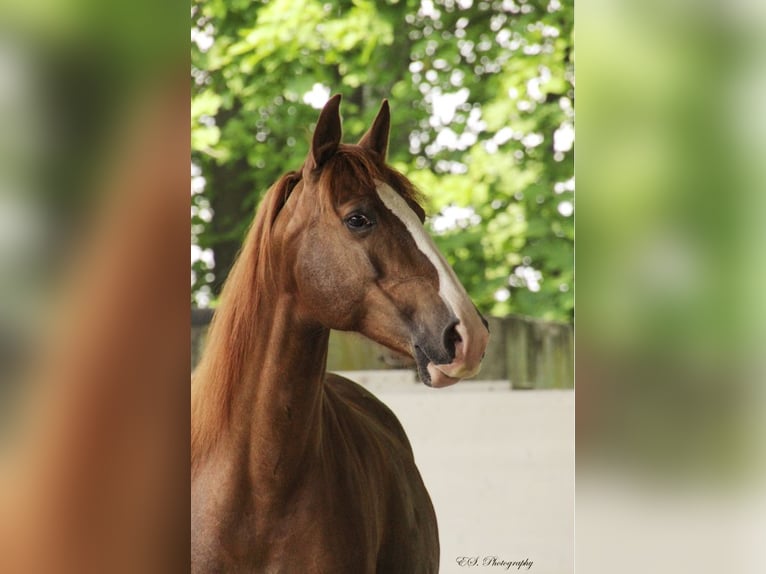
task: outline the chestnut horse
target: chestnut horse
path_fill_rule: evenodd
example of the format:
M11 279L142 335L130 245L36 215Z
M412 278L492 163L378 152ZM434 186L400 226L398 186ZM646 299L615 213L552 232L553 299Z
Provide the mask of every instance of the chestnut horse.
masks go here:
M340 95L335 95L322 110L303 169L284 175L268 192L227 281L192 386L192 572L259 572L359 574L376 572L402 574L438 572L439 548L436 516L402 426L386 406L356 383L325 372L330 329L356 331L394 350L414 355L422 382L440 388L477 373L489 338L486 323L422 226L424 216L411 182L385 164L390 118L385 100L370 129L356 145L341 144Z

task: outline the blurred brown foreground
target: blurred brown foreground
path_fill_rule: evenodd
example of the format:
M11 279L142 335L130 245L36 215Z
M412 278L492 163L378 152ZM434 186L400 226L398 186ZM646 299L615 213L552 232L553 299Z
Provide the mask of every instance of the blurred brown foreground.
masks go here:
M111 2L107 8L86 0L69 2L11 2L0 6L0 187L0 428L0 571L4 574L71 573L161 573L189 571L188 498L189 489L188 228L189 165L188 6L175 14L183 35L172 33L166 8L139 3ZM180 51L172 46L171 38L181 39Z

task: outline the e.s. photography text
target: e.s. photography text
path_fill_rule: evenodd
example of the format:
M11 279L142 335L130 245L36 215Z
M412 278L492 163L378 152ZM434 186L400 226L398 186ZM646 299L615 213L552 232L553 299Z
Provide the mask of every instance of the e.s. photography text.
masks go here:
M531 569L533 562L527 558L523 560L507 560L494 555L488 555L486 556L458 556L456 559L457 564L462 567L497 567L506 570L513 568L519 570L523 568L527 570Z

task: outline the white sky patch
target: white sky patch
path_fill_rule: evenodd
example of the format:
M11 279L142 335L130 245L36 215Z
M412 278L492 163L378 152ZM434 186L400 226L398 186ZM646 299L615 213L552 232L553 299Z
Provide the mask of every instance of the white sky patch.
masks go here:
M330 88L319 83L315 83L310 91L304 94L303 98L303 102L315 109L322 109L329 99L331 90Z
M194 195L202 193L205 189L206 181L204 177L200 175L193 175L191 179L191 194Z
M551 0L548 5L546 10L550 13L557 11L561 8L561 4L560 4L559 0Z
M207 223L211 222L213 217L213 211L208 207L204 207L202 206L198 208L197 216L198 215L200 219Z
M541 78L531 78L527 83L527 95L535 101L539 102L543 101L545 97L544 93L540 90Z
M522 265L515 268L513 273L509 279L509 284L514 287L525 287L533 292L539 292L540 288L540 283L542 279L542 273L538 270L528 265Z
M518 110L524 112L528 112L532 110L533 108L532 103L526 100L519 100L516 105Z
M458 149L458 136L451 128L445 128L440 130L437 136L435 141L436 145L442 148L454 149Z
M527 148L533 148L538 146L544 142L544 138L541 134L535 133L529 133L523 137L521 141L523 145Z
M569 122L563 122L553 135L553 140L554 150L558 152L566 152L572 149L575 138L574 126Z
M509 40L511 39L512 35L510 30L506 28L502 28L496 35L496 42L500 45L506 48L508 47Z
M191 41L195 43L201 52L207 52L214 43L213 29L212 25L209 24L203 29L195 27L191 28Z
M481 110L477 108L471 108L465 121L465 127L462 133L458 134L448 125L454 121L459 108L465 108L470 94L468 88L463 88L453 93L443 93L437 88L426 93L426 100L431 103L432 112L428 123L438 132L435 140L425 150L428 155L432 156L443 150L465 150L477 143L479 134L486 129L486 124L481 118Z
M495 135L492 139L498 146L504 144L508 141L513 138L514 132L512 128L506 126L500 129Z
M214 254L211 248L203 249L197 245L191 244L191 263L193 264L198 261L202 261L207 269L214 269L215 265Z
M511 293L507 288L502 288L497 290L494 294L494 299L499 302L507 301L510 297Z
M573 214L574 210L574 204L570 201L563 201L558 204L557 209L560 214L565 217L569 217Z
M468 88L460 88L457 92L451 93L441 93L441 91L434 89L430 94L432 109L432 118L438 121L442 125L447 125L453 121L457 108L467 102L470 93Z
M437 148L453 150L464 150L475 144L478 138L476 134L469 131L465 131L461 134L456 134L451 128L444 128L438 132L435 142Z
M208 285L202 285L199 290L195 293L194 297L195 303L198 308L208 308L212 299L212 293ZM194 277L192 281L194 284Z
M527 95L535 101L540 103L545 101L545 94L541 89L543 85L550 81L551 77L551 70L545 66L540 66L540 74L538 77L530 79L527 83Z
M191 215L193 216L199 217L203 222L208 223L212 221L214 213L209 200L203 196L197 196L191 206Z
M554 192L557 194L561 194L565 192L575 192L575 181L573 177L563 182L556 182L554 185Z
M529 56L538 55L542 50L541 44L533 44L531 45L524 46L523 51L524 54ZM528 7L528 5L524 5L522 8L522 12L526 12L524 9Z
M456 161L438 160L435 165L435 168L438 173L446 173L448 172L454 174L464 174L468 172L468 167L466 164Z
M419 14L426 17L435 18L440 15L439 11L435 9L434 4L432 0L421 0L421 5L419 10Z
M442 210L440 214L434 217L431 222L431 226L435 233L440 234L458 228L466 228L481 222L481 218L472 207L447 206Z
M466 124L468 128L472 131L476 133L480 133L486 129L486 123L481 118L481 110L479 107L471 109Z
M456 68L452 70L450 77L450 82L453 86L458 87L462 85L465 75L462 71Z

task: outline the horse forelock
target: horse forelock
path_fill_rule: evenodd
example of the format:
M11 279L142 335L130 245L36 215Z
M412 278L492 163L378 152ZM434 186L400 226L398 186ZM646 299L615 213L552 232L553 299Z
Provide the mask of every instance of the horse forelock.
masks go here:
M421 205L421 196L417 189L405 176L381 161L375 152L356 145L348 145L342 144L322 169L317 182L321 205L326 208L336 208L352 197L368 195L376 197L377 181L384 181L403 197L423 221L426 215Z

